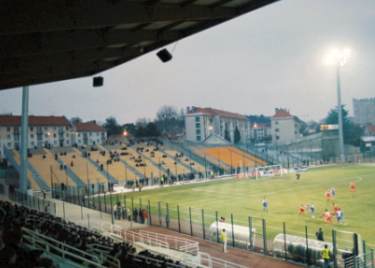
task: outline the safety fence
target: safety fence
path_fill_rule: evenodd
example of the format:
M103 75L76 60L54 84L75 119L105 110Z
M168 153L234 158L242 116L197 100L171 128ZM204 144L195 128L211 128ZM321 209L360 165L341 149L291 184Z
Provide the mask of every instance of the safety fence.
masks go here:
M99 196L89 196L61 195L64 201L76 204L104 214L111 225L126 221L136 224L145 224L162 227L182 233L219 243L222 243L221 234L224 228L227 238L228 247L239 248L276 257L289 261L311 265L322 265L321 251L326 244L331 254L332 267L355 267L347 265L354 262L362 267L374 267L373 249L369 248L359 234L332 229L328 233L326 228L324 236L317 238L316 229L305 225L300 231L294 226L289 227L285 221L278 226L274 224L268 225L267 219L250 216L246 218L237 216L232 213L225 213L204 209L200 209L161 202L153 202L146 200L130 198L125 195L114 194L110 192Z

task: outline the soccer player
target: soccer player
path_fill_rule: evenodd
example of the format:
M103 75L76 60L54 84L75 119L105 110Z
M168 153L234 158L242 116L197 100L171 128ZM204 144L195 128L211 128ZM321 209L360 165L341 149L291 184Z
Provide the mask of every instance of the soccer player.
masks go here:
M331 191L329 190L327 191L326 191L324 195L327 202L331 200L332 196Z
M296 175L296 180L300 180L301 174L297 172Z
M336 195L336 191L335 187L332 187L331 190L331 194L334 199Z
M328 209L325 209L325 211L323 215L324 222L327 223L332 224L332 216L330 212L329 213Z
M264 196L264 199L262 201L262 207L264 212L268 212L268 209L269 205L268 201Z
M315 207L313 203L312 202L309 206L309 212L311 216L311 218L315 218Z
M305 213L305 207L302 203L299 208L299 215L304 215Z
M349 188L352 193L356 192L356 185L355 181L352 181L349 186Z

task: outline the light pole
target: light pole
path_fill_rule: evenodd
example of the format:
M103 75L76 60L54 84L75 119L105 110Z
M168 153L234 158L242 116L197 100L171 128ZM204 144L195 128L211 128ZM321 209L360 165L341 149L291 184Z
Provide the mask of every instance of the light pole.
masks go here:
M351 51L348 47L343 49L333 49L327 54L325 59L325 63L329 65L336 65L336 72L337 94L337 102L338 116L339 138L339 144L340 158L341 162L345 162L346 159L345 154L344 144L343 123L342 107L341 96L341 74L340 76L341 69L347 62L351 55Z

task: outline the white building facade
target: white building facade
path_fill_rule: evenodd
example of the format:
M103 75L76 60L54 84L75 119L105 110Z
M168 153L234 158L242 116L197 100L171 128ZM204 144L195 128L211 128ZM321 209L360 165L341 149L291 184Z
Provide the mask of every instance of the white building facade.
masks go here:
M276 145L282 145L289 144L293 142L301 136L299 130L299 122L296 116L291 115L289 111L285 109L280 108L276 108L274 114L271 119L271 127L272 143Z
M74 124L73 131L71 135L71 139L73 144L79 146L89 145L90 146L94 145L103 144L107 139L107 135L105 129L97 124L94 120L89 122L81 123Z
M63 116L29 116L28 121L29 126L28 129L28 147L29 149L45 147L56 147L71 146L70 133L72 129L68 120ZM0 115L0 157L4 157L4 148L11 149L19 149L21 136L21 117L12 115Z
M362 126L365 126L369 124L371 125L375 125L375 98L367 98L365 99L353 99L354 120L355 122L356 123Z
M185 123L186 139L193 142L204 142L210 135L217 135L233 143L235 142L235 132L237 127L240 136L239 143L245 143L249 134L249 125L247 119L244 115L211 108L192 107L188 107L185 117Z

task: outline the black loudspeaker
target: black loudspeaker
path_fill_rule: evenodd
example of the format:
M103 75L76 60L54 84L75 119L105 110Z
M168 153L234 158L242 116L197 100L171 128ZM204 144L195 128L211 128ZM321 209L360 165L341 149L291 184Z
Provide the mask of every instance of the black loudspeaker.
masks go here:
M167 49L163 49L159 51L158 51L156 55L157 55L162 62L167 62L171 60L172 59L172 55L170 53Z
M93 77L93 87L99 87L103 86L104 80L104 78L100 76L95 76L97 77Z

